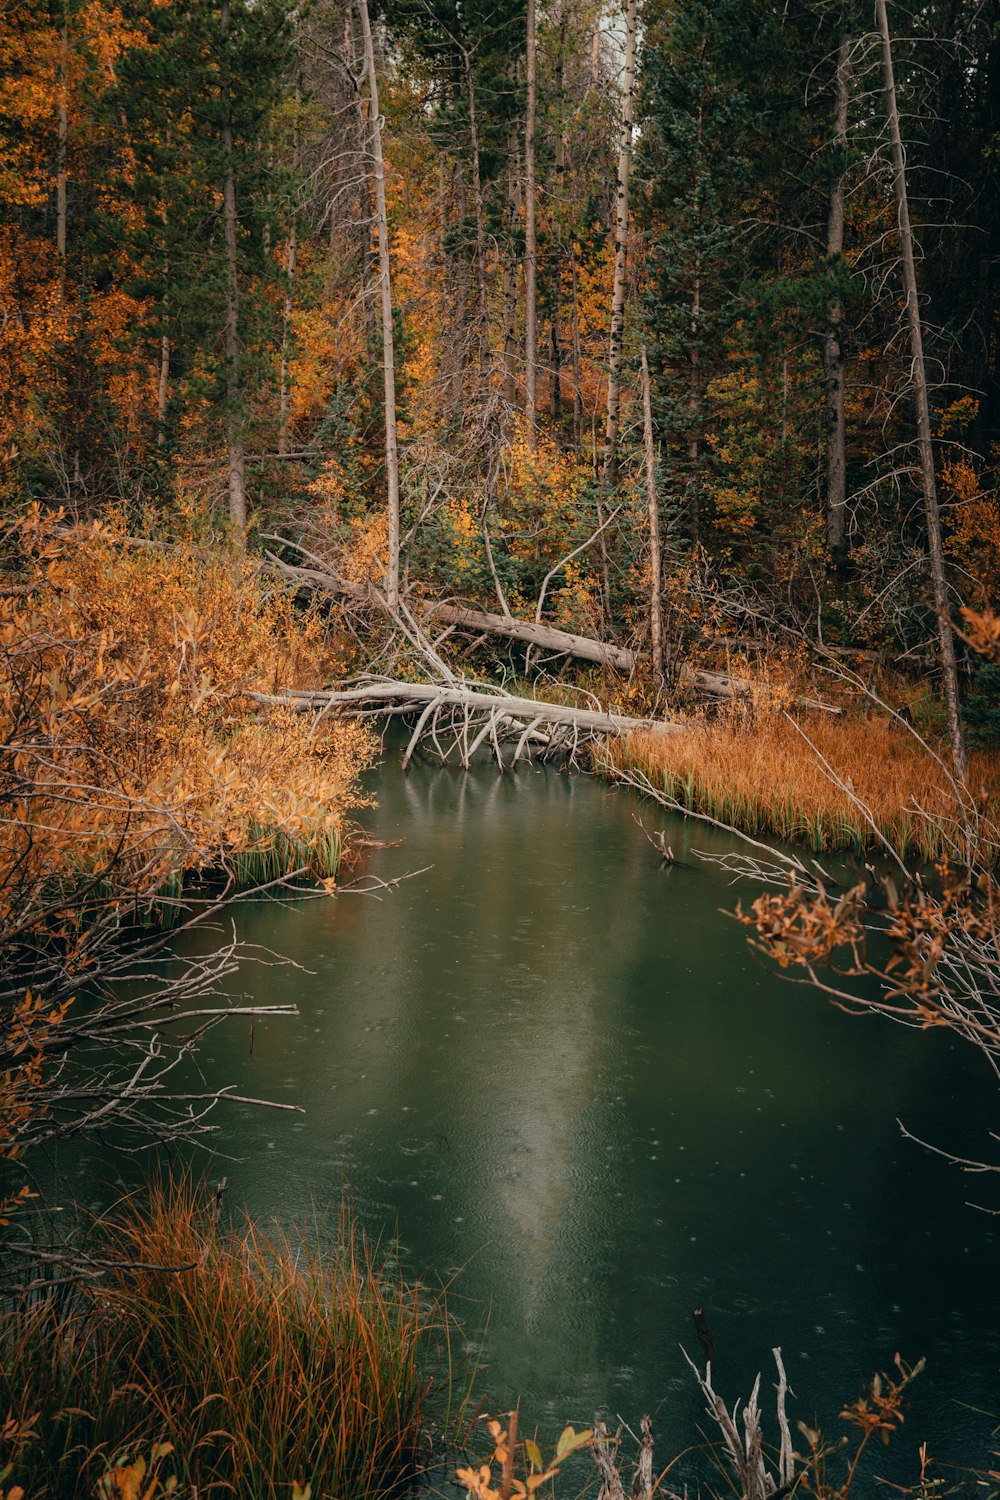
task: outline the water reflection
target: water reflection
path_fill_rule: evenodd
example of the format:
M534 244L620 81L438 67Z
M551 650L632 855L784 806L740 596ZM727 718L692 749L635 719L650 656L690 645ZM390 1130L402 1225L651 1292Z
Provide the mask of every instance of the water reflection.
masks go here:
M899 1137L896 1115L927 1138L981 1149L993 1084L940 1037L915 1036L874 1021L847 1021L811 994L778 981L749 953L742 929L721 914L737 897L718 870L697 865L690 845L724 847L721 837L683 823L668 828L669 843L690 868L662 869L634 821L630 796L555 772L444 774L419 765L403 778L391 763L374 778L379 807L365 818L376 838L403 841L371 855L371 871L386 879L429 864L428 872L379 897L345 896L293 906L246 902L239 915L243 936L292 957L307 969L261 968L243 977L260 999L298 1002L301 1021L258 1025L252 1059L241 1034L216 1035L211 1070L263 1094L302 1102L308 1114L297 1122L249 1110L229 1119L228 1142L243 1160L228 1169L233 1190L257 1215L294 1217L337 1198L346 1179L373 1227L399 1231L402 1258L413 1273L458 1277L470 1329L489 1305L486 1384L500 1403L519 1395L533 1419L589 1420L599 1408L633 1417L669 1398L658 1420L662 1441L688 1438L699 1411L676 1346L692 1344L691 1307L709 1309L723 1390L744 1392L774 1343L782 1344L803 1417L834 1416L864 1376L899 1350L931 1361L910 1430L960 1458L987 1424L949 1402L951 1390L988 1405L995 1384L1000 1322L990 1295L996 1232L964 1206L967 1182Z

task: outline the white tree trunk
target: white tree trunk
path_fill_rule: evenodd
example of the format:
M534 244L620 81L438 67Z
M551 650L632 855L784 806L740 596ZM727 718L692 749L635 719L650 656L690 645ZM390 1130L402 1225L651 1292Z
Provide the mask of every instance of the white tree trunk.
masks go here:
M228 66L229 0L222 0L221 19L223 55L221 60L222 128L221 135L224 169L223 208L226 273L226 311L224 344L226 413L225 418L230 523L239 539L245 533L247 517L245 481L245 455L242 429L239 313L238 224L234 169L234 158Z
M385 582L386 601L391 613L398 609L399 585L400 517L399 478L394 361L394 336L391 295L391 280L382 137L373 42L367 0L357 0L363 33L366 69L369 87L371 144L376 200L376 218L379 248L379 282L382 320L388 532L388 557Z
M525 190L525 410L529 432L529 441L534 445L537 416L537 247L536 212L535 145L537 88L536 0L527 0L526 39Z
M658 499L656 484L650 380L647 352L644 344L641 351L641 362L645 466L649 529L650 557L650 621L651 651L654 680L659 684L663 675L663 658L661 580L662 567Z
M634 124L637 0L626 0L625 19L626 29L621 128L617 168L615 239L615 264L612 298L603 476L606 484L613 486L617 479L621 379L626 291L627 252L629 221L629 187Z

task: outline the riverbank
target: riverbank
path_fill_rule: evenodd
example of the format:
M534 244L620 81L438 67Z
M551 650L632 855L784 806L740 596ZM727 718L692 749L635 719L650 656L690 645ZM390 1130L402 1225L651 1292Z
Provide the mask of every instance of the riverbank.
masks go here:
M685 810L704 814L753 837L769 837L805 845L813 852L850 851L860 856L886 844L901 858L933 863L956 851L950 839L959 807L945 752L939 753L901 725L851 712L836 718L817 715L795 720L786 714L761 712L750 721L736 717L696 722L669 737L638 733L607 744L605 764L612 775L638 773ZM1000 752L972 751L968 787L978 806L1000 797Z
M30 1299L9 1304L0 1318L0 1395L5 1413L1 1478L33 1500L70 1500L84 1493L117 1500L138 1496L233 1494L255 1497L309 1495L369 1500L395 1492L426 1463L425 1429L448 1429L448 1313L442 1301L410 1288L359 1228L346 1204L332 1225L317 1225L312 1237L266 1235L250 1224L226 1228L220 1201L182 1176L126 1201L93 1227L87 1241L94 1273L72 1289L56 1279Z

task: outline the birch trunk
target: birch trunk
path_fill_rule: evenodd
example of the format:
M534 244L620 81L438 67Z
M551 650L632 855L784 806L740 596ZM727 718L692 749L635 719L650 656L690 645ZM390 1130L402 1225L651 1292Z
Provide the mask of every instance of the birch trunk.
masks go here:
M909 212L905 159L899 124L891 41L885 0L876 0L876 12L881 38L884 93L892 154L894 189L897 208L916 409L918 445L929 558L948 726L954 774L961 782L965 778L967 767L954 640L945 575L939 506L937 496L922 325L915 268L912 230Z
M382 138L373 42L367 0L358 0L358 8L362 26L370 105L371 151L374 173L379 254L379 282L382 322L384 391L384 413L388 522L388 555L385 583L387 606L393 614L398 609L400 532L399 509L399 480L394 361L394 335L391 296L391 281Z
M537 94L536 15L536 0L527 0L526 35L526 82L527 86L525 128L525 407L530 443L534 445L537 414L537 265L535 141Z
M642 346L641 362L645 471L649 525L650 563L650 629L652 662L654 679L658 684L663 678L663 659L661 581L662 566L658 501L656 482L650 380L646 347Z
M615 265L612 299L603 477L606 484L613 487L617 481L619 424L629 218L629 184L633 142L635 86L636 30L637 0L626 0L625 64L621 130L617 170L615 241Z
M600 73L601 39L600 27L602 16L602 11L599 6L595 12L592 25L590 55L590 63L587 93L593 92L598 87Z
M224 235L226 270L226 311L224 348L226 413L225 418L230 523L240 538L245 532L247 516L245 480L245 457L242 430L240 362L241 346L239 324L238 227L228 66L229 0L222 0L221 27L223 49L221 94L222 112L221 137L224 169L223 200Z
M828 310L828 325L824 343L824 368L826 387L827 473L827 540L831 555L841 558L846 550L846 462L844 396L845 384L845 365L841 340L843 311L839 296L834 296ZM829 274L834 275L839 271L844 244L844 174L842 163L831 189L827 229L826 257ZM851 38L845 34L840 41L836 74L836 108L835 141L838 150L843 150L847 140L850 77L851 69Z

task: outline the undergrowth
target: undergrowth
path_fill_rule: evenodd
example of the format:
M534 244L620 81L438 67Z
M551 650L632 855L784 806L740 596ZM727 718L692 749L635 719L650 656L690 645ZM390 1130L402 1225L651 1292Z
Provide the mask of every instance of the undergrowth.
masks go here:
M947 832L955 821L956 803L946 764L903 727L857 715L834 719L818 715L802 722L800 734L785 714L760 712L747 719L736 716L692 724L669 736L640 732L609 746L606 759L611 772L638 772L688 810L708 815L747 834L806 844L812 851L852 851L860 856L877 846L880 833L900 857L932 862L946 854ZM969 787L978 799L995 799L1000 791L1000 753L978 750L970 755Z
M238 1230L219 1227L215 1200L183 1181L154 1189L146 1202L129 1199L97 1231L100 1257L119 1266L93 1287L71 1290L57 1284L8 1306L0 1322L0 1404L12 1417L1 1436L10 1481L36 1500L62 1500L93 1492L114 1466L173 1448L164 1464L182 1493L201 1496L289 1497L295 1485L310 1486L313 1499L372 1500L394 1493L418 1471L425 1456L426 1428L446 1410L447 1356L448 1318L443 1304L411 1289L383 1261L344 1207L334 1234L319 1238L265 1236L249 1225Z
M319 683L343 669L342 651L319 615L298 608L287 591L274 587L244 553L208 553L194 544L130 546L128 538L108 526L71 529L35 510L6 532L7 563L19 582L0 601L0 742L6 812L0 844L0 860L17 869L18 906L42 906L87 887L98 897L112 867L115 890L134 911L170 914L190 877L221 870L243 887L306 870L319 880L332 880L343 855L347 812L363 803L355 778L374 756L374 738L357 722L298 714L269 700L287 688Z

